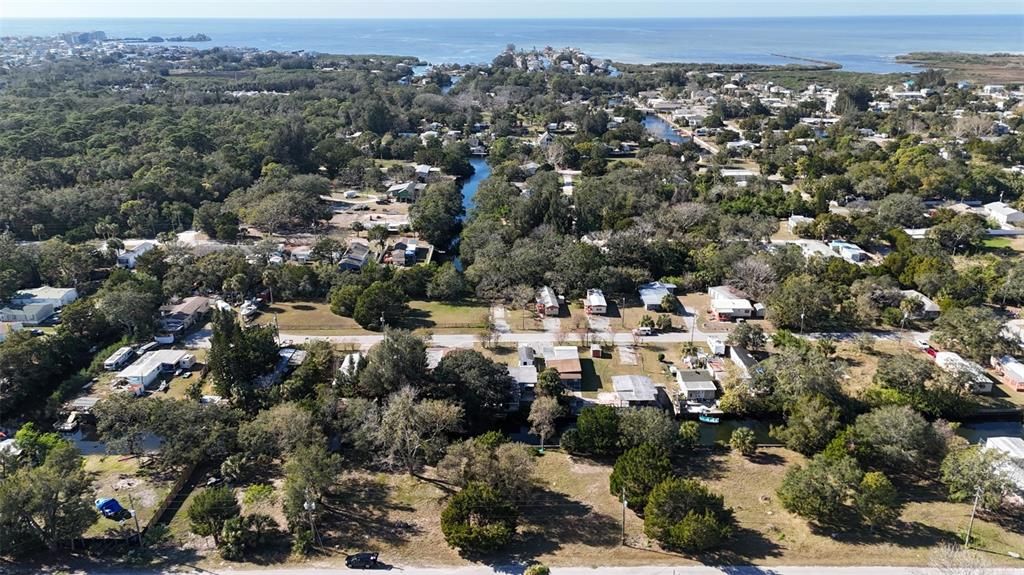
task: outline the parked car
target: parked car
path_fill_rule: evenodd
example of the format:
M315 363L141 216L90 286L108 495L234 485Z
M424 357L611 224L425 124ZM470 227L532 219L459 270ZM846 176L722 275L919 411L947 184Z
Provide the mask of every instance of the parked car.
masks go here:
M345 562L347 567L353 569L368 569L377 567L379 565L378 558L378 553L365 552L362 552L347 556Z

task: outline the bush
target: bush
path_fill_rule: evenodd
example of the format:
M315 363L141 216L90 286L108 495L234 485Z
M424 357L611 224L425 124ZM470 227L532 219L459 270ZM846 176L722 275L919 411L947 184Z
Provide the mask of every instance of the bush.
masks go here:
M685 421L679 425L677 436L677 447L688 450L694 448L699 444L700 436L700 426L698 422L694 421Z
M722 496L713 493L700 481L676 478L666 480L654 488L650 494L645 509L644 529L646 534L667 548L685 551L701 551L717 547L731 535L735 521L731 510L725 508Z
M219 546L221 532L226 522L231 519L239 517L241 510L232 490L226 487L205 488L198 493L189 508L187 514L189 519L192 532L201 536L213 536Z
M616 453L620 450L619 441L619 414L615 408L607 405L598 405L585 408L581 411L577 420L576 434L573 441L575 449L569 449L570 452L586 453L596 455L607 455Z
M729 442L731 448L739 452L746 457L752 456L757 451L757 443L755 433L749 427L739 427L732 431Z
M516 510L509 502L488 486L478 483L471 483L452 498L441 515L441 526L446 542L452 547L466 553L476 553L492 551L509 543L515 534L518 517Z
M802 517L826 524L837 524L841 523L847 502L862 479L863 474L852 457L844 456L836 458L826 457L818 454L805 466L797 465L792 467L787 471L777 492L780 501L785 509Z
M616 462L610 477L610 491L612 495L620 497L624 494L629 506L638 512L642 512L647 503L649 493L662 482L671 477L671 463L665 451L658 447L645 443L624 453Z
M541 564L537 564L529 567L525 570L523 575L550 575L551 572L549 567Z

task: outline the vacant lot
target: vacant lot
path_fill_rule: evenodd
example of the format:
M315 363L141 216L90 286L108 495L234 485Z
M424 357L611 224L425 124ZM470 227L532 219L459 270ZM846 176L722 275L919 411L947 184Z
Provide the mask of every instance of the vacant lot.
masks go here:
M926 563L929 549L940 543L960 540L969 520L970 505L946 503L942 490L933 484L903 487L902 494L916 501L906 505L898 522L887 530L873 533L866 530L840 533L811 526L782 509L774 494L788 466L802 462L804 457L784 449L766 448L750 460L724 450L698 452L677 461L677 473L707 481L735 512L739 528L727 551L696 557L664 552L643 534L643 522L632 510L626 512L625 545L621 544L622 506L608 490L609 465L550 451L537 460L537 490L521 507L520 535L509 551L478 560L499 564L537 560L554 565L627 565L703 563L793 565L909 565ZM453 565L467 562L445 544L438 519L453 488L433 478L429 470L422 478L399 474L352 472L339 477L339 491L331 504L334 514L323 526L325 543L331 555L317 561L340 565L344 552L369 549L380 552L383 560L396 565ZM991 552L993 562L1013 562L1005 553L1024 551L1020 525L1010 530L979 517L973 529L979 546ZM188 528L178 524L175 533Z
M124 508L129 509L134 505L140 526L145 527L152 518L156 509L170 490L174 478L158 476L141 467L139 458L113 455L86 455L85 460L85 470L93 474L95 479L95 499L104 498L115 498ZM99 516L96 522L86 533L87 537L102 536L120 532L124 529L135 530L134 520L127 521L124 526L119 526L117 522Z
M442 331L448 329L481 329L486 327L490 307L487 302L472 300L461 302L414 301L409 304L410 312L402 323L402 327L435 331Z
M262 325L277 323L281 332L286 333L321 335L348 335L366 333L353 319L339 316L332 313L328 304L320 302L278 302L263 309L260 314L256 317L255 322Z

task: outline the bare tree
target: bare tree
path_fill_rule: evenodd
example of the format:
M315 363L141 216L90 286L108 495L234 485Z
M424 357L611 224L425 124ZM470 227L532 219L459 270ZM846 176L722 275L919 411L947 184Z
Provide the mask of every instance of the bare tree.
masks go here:
M769 263L755 256L749 256L733 264L732 276L727 280L727 284L745 292L756 301L764 301L775 289L777 282L777 276Z
M445 436L459 429L463 415L462 407L445 401L437 400L417 401L415 390L410 387L405 387L391 395L381 417L381 422L378 432L378 443L382 448L384 461L396 467L404 467L411 476L423 461L440 453L445 446Z
M553 397L541 396L536 398L532 404L528 419L531 425L530 432L539 436L541 441L541 448L545 445L547 439L553 436L555 432L555 421L561 414L562 408L557 399Z

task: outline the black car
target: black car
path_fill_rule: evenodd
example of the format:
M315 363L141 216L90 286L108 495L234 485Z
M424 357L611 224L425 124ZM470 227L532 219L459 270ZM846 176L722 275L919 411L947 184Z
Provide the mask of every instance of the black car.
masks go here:
M366 569L378 567L378 553L362 552L346 556L346 567L354 569Z

